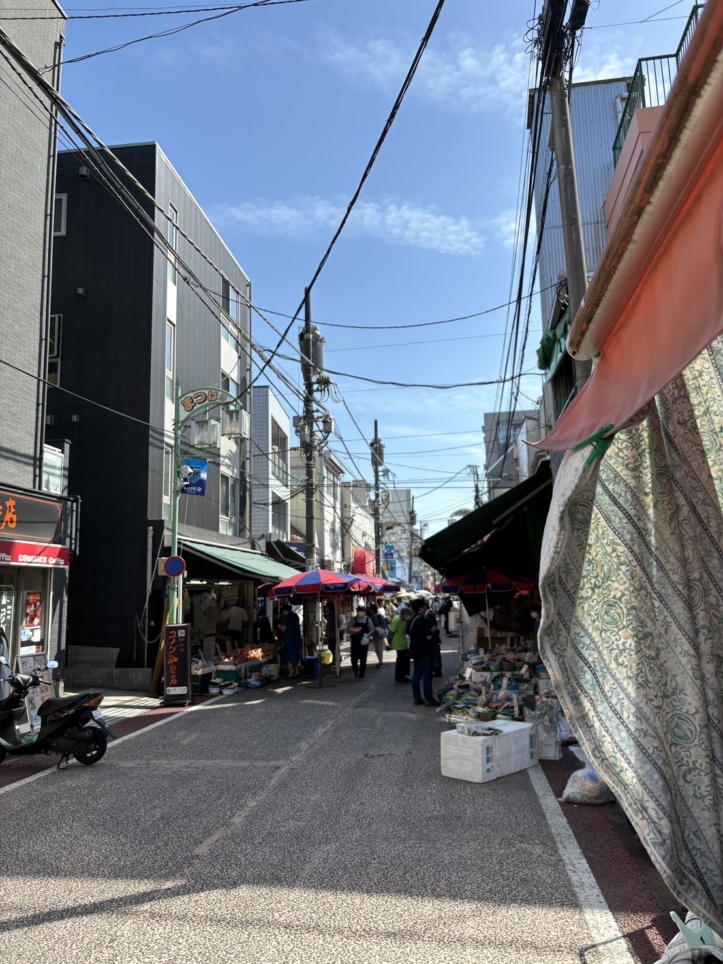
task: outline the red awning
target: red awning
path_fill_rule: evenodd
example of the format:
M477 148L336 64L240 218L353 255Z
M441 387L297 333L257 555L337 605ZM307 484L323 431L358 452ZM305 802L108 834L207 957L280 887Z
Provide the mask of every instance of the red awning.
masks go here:
M679 70L658 127L625 203L625 209L609 240L570 333L570 352L580 358L600 357L587 384L539 447L552 450L567 450L610 424L619 430L664 387L682 372L723 330L723 0L710 0Z
M353 548L352 573L363 576L366 575L374 576L376 574L375 569L375 551L361 548Z

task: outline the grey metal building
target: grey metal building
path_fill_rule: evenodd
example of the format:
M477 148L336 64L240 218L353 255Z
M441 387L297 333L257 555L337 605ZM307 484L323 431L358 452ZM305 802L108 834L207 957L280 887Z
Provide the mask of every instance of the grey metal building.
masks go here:
M59 153L56 194L60 218L55 231L52 311L56 333L54 377L60 387L76 394L50 389L49 412L55 432L73 443L69 485L83 500L83 552L72 565L68 620L72 644L79 647L111 646L118 651L118 667L142 667L150 657L146 640L159 634L166 580L154 578L156 558L168 553L172 492L176 482L172 468L173 389L177 377L184 392L203 387L221 387L247 404L250 369L250 281L156 142L114 147L112 151L156 201L168 218L131 185L132 189L181 260L167 255L95 175L86 154ZM237 546L248 545L246 441L221 439L220 449L210 454L194 449L184 434L183 454L209 460L205 498L180 496L180 534L201 544ZM223 307L212 308L183 277L181 263L186 262ZM209 264L179 232L186 231L214 265Z
M68 559L76 544L77 504L67 497L67 447L63 441L45 444L59 435L45 435L47 361L50 334L48 304L51 264L56 143L54 107L3 45L0 60L0 353L1 364L0 397L3 415L0 421L0 623L10 643L10 658L42 652L63 657ZM12 43L35 65L49 68L45 77L58 89L66 16L57 4L49 2L43 20L2 20L2 26ZM4 0L0 9L10 12Z

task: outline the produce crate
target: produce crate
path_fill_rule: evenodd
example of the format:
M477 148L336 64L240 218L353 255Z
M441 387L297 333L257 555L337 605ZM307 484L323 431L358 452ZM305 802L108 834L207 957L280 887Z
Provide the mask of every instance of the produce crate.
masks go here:
M239 674L236 669L226 668L216 668L216 678L233 682L239 682Z

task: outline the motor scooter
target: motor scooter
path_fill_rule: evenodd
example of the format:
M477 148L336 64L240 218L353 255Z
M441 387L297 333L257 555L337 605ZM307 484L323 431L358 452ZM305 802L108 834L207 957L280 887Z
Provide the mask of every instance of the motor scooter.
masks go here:
M108 737L116 737L98 709L104 698L104 693L88 692L72 696L45 699L38 709L41 726L36 739L25 743L19 728L25 712L25 699L30 689L47 682L34 673L30 675L12 673L2 679L11 686L11 694L0 702L0 764L6 756L61 753L58 768L72 756L81 764L90 765L97 763L106 753ZM56 661L49 661L46 667L50 670L59 667ZM7 658L0 655L0 665L9 666Z

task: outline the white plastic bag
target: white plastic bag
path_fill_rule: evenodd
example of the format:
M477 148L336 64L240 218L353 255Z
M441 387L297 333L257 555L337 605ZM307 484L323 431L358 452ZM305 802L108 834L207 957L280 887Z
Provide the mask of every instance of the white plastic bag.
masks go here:
M589 763L584 767L572 773L568 781L562 796L562 802L585 805L603 805L614 801L614 796L600 776Z

